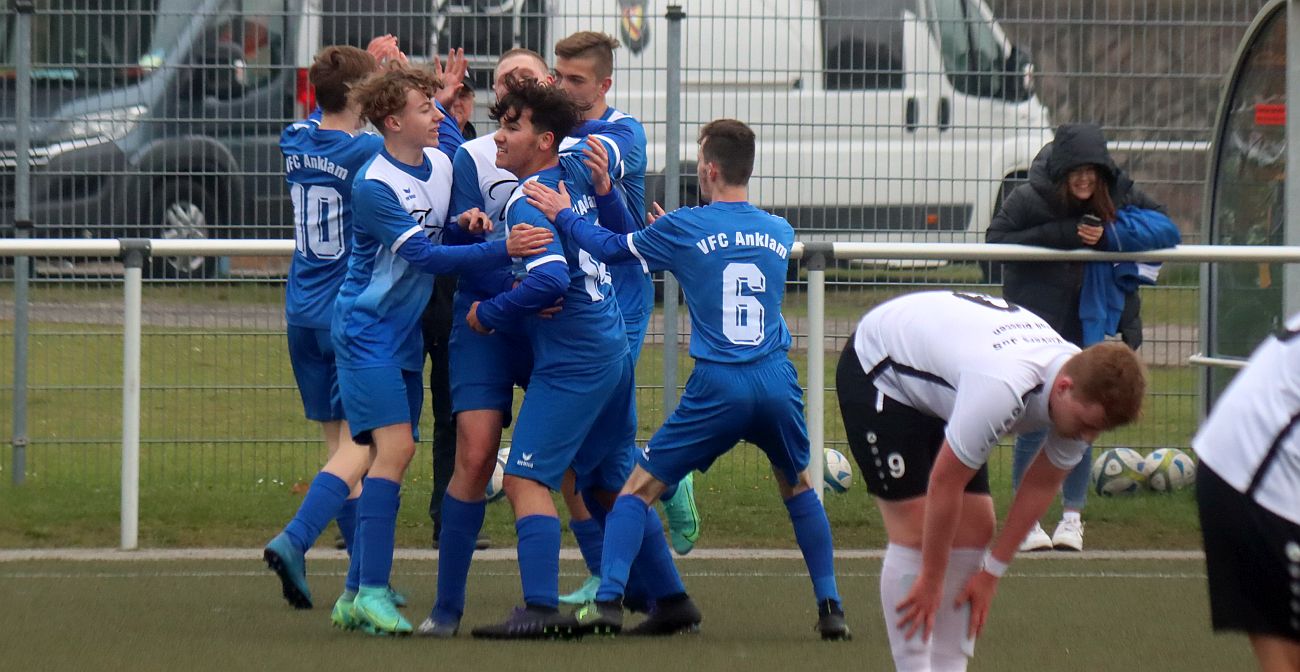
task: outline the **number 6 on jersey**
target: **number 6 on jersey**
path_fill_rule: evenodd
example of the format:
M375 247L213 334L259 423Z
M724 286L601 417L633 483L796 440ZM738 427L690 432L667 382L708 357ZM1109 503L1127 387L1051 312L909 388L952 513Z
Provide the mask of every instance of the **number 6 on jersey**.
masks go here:
M752 263L730 263L724 268L722 306L723 332L730 342L740 345L758 345L764 340L764 308L758 298L751 294L766 292L766 279L757 265ZM745 293L748 288L749 294Z

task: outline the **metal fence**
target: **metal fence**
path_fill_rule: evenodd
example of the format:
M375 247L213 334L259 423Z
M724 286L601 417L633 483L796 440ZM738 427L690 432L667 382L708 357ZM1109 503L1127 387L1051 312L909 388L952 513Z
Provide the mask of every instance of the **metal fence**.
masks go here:
M391 32L414 61L465 46L478 99L469 123L486 133L492 64L510 46L532 47L551 61L554 41L576 30L595 29L619 37L611 103L643 119L650 139L649 197L694 202L694 138L700 124L729 115L750 122L761 138L752 200L791 219L801 240L979 243L1005 188L1018 184L1056 123L1091 120L1105 126L1117 159L1147 192L1168 206L1188 242L1199 241L1209 128L1232 55L1260 0L1078 0L686 1L676 29L668 24L666 2L626 0L201 0L16 0L0 13L0 236L282 239L290 234L290 210L277 143L283 125L306 115L313 102L304 71L318 47L335 42L364 46L371 36ZM173 482L263 489L309 477L319 464L316 429L302 418L283 343L283 258L208 254L149 258L142 307L141 479L155 488ZM26 423L0 412L0 434L26 436L21 477L34 482L111 486L118 479L121 422L121 264L108 258L36 257L26 283L6 264L0 291L0 346L28 364L0 363L0 407L11 408L16 390L28 397ZM1113 439L1144 448L1187 444L1196 417L1194 372L1185 361L1198 348L1198 268L1172 262L1158 287L1144 290L1145 357L1158 371L1148 408L1160 409L1161 425L1144 425ZM825 272L825 347L838 348L861 312L889 295L923 286L980 285L988 273L973 261L833 259ZM666 364L691 365L672 345L689 327L685 316L656 314L638 381L643 441L672 404L676 388L664 382ZM787 316L802 351L814 322L806 312L807 270L794 267ZM740 489L766 468L751 450L710 485ZM428 460L416 460L411 482L428 484ZM837 421L826 424L828 444L843 440ZM13 447L0 456L0 469L12 470ZM17 330L11 318L24 310L28 326ZM680 82L680 98L667 94L672 80Z

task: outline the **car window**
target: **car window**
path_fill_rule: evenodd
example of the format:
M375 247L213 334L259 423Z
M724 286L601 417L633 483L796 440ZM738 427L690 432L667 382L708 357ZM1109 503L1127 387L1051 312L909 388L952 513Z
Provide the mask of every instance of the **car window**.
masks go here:
M492 70L500 54L514 47L527 48L545 56L551 53L554 41L548 42L546 28L546 6L544 0L440 0L437 6L438 26L436 39L443 51L450 47L463 47L471 65L470 80L478 90L490 90ZM515 19L517 13L519 20L519 42L515 42Z
M430 59L434 45L432 0L325 0L322 6L322 45L347 45L363 48L376 36L391 34L398 38L399 48L413 61L422 62Z
M107 86L142 76L158 65L192 17L188 3L171 0L37 0L31 23L33 77L37 80L56 80L80 85ZM11 70L16 59L14 39L15 14L0 16L0 69Z
M968 95L987 97L1003 96L1007 80L1002 46L980 12L966 0L930 0L932 26L938 37L946 75L955 90Z
M903 0L885 0L881 2L864 3L856 0L824 0L821 4L821 27L823 40L824 86L830 90L861 89L903 89L905 72L902 17L904 10L913 4Z
M205 40L198 49L198 60L207 82L206 95L222 100L236 100L260 90L286 69L285 27L287 22L286 4L284 0L234 0L223 6L213 22ZM225 76L226 68L234 68L230 77Z

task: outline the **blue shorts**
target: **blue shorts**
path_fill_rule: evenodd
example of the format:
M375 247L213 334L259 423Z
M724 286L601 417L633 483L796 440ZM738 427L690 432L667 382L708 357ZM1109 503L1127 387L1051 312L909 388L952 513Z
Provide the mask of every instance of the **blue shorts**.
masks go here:
M635 442L636 412L631 358L625 356L604 366L582 374L535 375L525 395L514 434L505 473L541 483L553 490L559 490L564 472L571 467L575 472L577 490L592 488L616 492L621 489L631 471L632 459L630 447Z
M500 410L503 414L505 428L510 425L513 403L514 386L527 387L533 364L531 345L522 333L501 331L486 335L474 332L465 321L469 302L462 302L458 296L452 318L452 325L449 343L450 381L453 414L463 411L482 410Z
M418 427L423 399L424 385L421 371L405 370L395 366L360 368L338 367L338 375L343 407L354 442L363 445L373 444L371 430L404 423L410 423L413 440L419 441Z
M625 327L629 349L634 367L638 361L651 317L652 312L644 312L638 315L624 315Z
M336 421L345 418L340 394L333 346L329 328L320 329L289 325L287 331L290 362L303 404L305 415L309 420L324 422Z
M798 483L798 475L808 467L810 446L803 413L802 390L798 384L797 371L782 351L760 362L737 365L698 362L689 378L678 406L641 452L637 452L637 464L663 483L675 484L694 470L706 471L714 461L742 440L750 442L766 453L771 465L791 484Z

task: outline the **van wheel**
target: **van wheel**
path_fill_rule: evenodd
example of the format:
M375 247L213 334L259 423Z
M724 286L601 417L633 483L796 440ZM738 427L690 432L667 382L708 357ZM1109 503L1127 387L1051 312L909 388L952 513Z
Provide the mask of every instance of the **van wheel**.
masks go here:
M153 236L160 239L177 240L205 240L215 237L216 221L214 209L216 200L209 191L197 182L185 180L169 180L161 183L154 195L154 220ZM217 269L217 257L209 255L204 256L152 257L150 264L150 277L155 278L181 280L213 278Z

